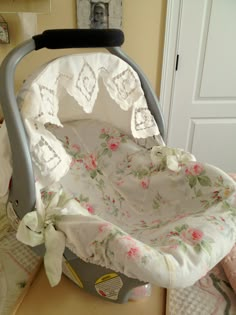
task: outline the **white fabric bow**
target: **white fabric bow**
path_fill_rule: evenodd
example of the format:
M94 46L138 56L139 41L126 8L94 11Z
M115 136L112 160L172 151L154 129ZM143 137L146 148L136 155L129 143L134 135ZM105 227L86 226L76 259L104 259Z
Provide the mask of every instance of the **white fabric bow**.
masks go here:
M62 258L65 247L65 241L66 239L64 233L55 229L53 217L46 217L45 222L40 222L41 220L37 211L32 211L34 212L27 213L22 220L19 225L16 237L20 241L27 245L34 247L38 245L45 244L46 252L44 258L44 263L47 276L52 287L60 282L62 270ZM65 209L62 209L63 212ZM59 214L57 211L57 215Z
M196 158L190 153L178 148L171 148L164 146L154 146L151 151L151 159L153 164L156 165L161 166L159 167L163 168L167 167L170 171L178 172L181 168L181 164L184 163L191 161L196 161Z
M38 245L45 244L46 251L44 259L45 270L51 286L55 286L60 282L62 271L62 260L66 242L66 235L56 228L58 222L67 216L76 214L87 213L87 211L83 208L69 196L63 192L63 190L59 187L54 185L53 189L48 193L52 195L52 197L46 205L42 201L39 187L36 186L36 194L38 195L36 205L37 210L27 213L21 221L18 227L17 233L16 235L17 239L27 245L34 247Z

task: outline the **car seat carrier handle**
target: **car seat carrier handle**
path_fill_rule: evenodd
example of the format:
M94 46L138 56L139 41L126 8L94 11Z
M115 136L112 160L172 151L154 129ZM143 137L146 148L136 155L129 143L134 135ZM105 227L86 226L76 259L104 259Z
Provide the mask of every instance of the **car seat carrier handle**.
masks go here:
M114 47L121 46L124 41L124 35L122 31L118 29L57 29L52 30L47 30L39 35L33 36L35 43L35 50L43 48L55 49L66 48L95 48Z
M1 104L7 129L12 155L12 163L13 171L10 185L9 200L12 204L17 214L20 219L28 212L34 209L36 199L35 194L35 182L30 152L28 145L28 140L18 107L15 95L14 83L15 79L15 72L16 66L24 56L35 49L35 42L31 39L19 45L8 54L3 61L0 68L0 80L1 84L0 93L0 104Z

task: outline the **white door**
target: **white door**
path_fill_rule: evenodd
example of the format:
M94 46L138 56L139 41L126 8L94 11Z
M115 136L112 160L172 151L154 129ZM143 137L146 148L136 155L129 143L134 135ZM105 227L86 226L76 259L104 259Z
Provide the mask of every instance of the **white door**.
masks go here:
M170 102L168 106L168 128L167 145L174 147L180 147L192 152L198 160L215 165L228 172L236 172L236 0L179 0L178 26L176 33L176 52L179 56L178 61L178 69L173 73L172 84Z

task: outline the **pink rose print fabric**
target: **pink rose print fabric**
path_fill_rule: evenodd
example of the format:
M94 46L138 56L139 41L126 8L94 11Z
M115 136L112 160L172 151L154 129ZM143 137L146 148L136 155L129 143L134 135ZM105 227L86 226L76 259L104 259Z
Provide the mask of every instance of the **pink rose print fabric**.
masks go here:
M97 121L83 121L66 125L62 129L53 129L52 131L62 143L68 154L72 157L72 161L69 173L59 183L84 211L77 215L62 217L56 220L56 227L67 236L67 246L83 260L98 264L133 277L165 287L184 287L192 285L218 263L231 249L235 241L235 183L228 175L212 166L196 162L193 157L182 151L159 146L154 152L158 158L153 158L151 152L135 143L134 139L108 124ZM168 160L169 153L173 161ZM43 199L50 203L50 199ZM81 135L86 135L85 140ZM53 193L49 191L48 196Z

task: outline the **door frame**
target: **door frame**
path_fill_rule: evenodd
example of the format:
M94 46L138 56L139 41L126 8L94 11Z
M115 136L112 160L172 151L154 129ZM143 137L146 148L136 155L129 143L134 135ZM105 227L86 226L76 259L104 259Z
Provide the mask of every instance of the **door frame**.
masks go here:
M162 73L160 93L160 105L164 116L166 128L166 139L168 143L168 132L170 120L170 115L172 107L173 98L175 82L176 66L176 59L178 52L179 39L179 35L181 23L183 0L168 0L167 6L166 23L164 43L163 61L162 68Z

